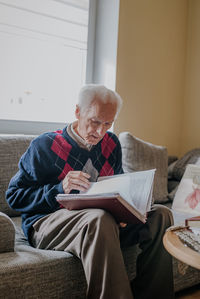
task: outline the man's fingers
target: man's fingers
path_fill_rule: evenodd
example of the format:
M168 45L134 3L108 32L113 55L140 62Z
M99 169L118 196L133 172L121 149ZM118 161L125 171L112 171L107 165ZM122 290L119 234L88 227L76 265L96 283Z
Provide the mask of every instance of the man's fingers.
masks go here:
M77 176L75 177L79 176L82 176L86 178L90 178L90 175L87 173L80 171L72 171L68 172L68 175Z
M70 191L74 189L75 190L83 191L83 192L87 191L90 186L90 183L88 179L90 178L90 175L81 171L70 171L66 176L63 181L63 188L65 193L70 193Z
M83 181L88 182L88 180L90 177L90 175L86 173L79 171L72 171L68 173L67 176L67 177L75 179L79 179Z
M70 186L73 185L80 186L84 188L84 189L88 189L90 186L90 182L87 180L80 179L74 178L69 178L69 182L68 180Z
M123 228L127 226L127 223L122 223L122 222L118 225L121 225L119 226Z
M74 183L78 185L80 185L88 189L90 185L90 183L88 179L90 178L90 175L81 171L74 171L73 173L73 171L69 173L68 176L69 183Z
M66 193L68 193L72 190L76 190L85 192L85 190L86 192L88 188L85 188L84 186L76 184L70 184L72 185L68 186L66 191L69 191Z

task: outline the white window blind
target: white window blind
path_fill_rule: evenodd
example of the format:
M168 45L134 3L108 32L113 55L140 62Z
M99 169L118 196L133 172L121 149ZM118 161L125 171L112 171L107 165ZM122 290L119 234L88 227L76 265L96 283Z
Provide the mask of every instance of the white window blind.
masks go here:
M88 29L89 0L8 0L0 1L0 98L1 104L0 115L0 119L54 122L71 122L74 118L74 110L79 89L85 83Z

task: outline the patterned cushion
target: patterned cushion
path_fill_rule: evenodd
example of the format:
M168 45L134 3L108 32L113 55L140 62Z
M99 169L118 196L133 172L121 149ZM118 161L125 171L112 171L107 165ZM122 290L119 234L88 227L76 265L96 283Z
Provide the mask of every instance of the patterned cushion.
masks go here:
M146 170L156 168L153 196L155 203L163 203L168 201L167 194L168 194L167 189L167 176L168 158L167 149L164 147L151 144L133 136L129 132L120 133L119 138L122 148L122 163L124 171L127 172Z
M0 171L0 211L5 213L10 216L20 215L18 213L9 207L5 199L5 192L7 189L10 180L13 175L17 172L18 168L18 163L21 156L26 150L30 143L30 141L36 136L16 135L5 135L1 134L0 137L0 166L1 164Z

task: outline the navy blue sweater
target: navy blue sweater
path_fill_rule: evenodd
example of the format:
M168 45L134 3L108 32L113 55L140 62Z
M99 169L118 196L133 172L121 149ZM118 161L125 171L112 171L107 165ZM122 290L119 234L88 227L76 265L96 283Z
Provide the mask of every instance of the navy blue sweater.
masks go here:
M62 186L62 181L68 172L72 170L82 170L88 159L91 159L93 167L97 170L99 176L105 176L122 173L121 154L121 147L118 138L112 132L107 132L102 140L89 151L79 146L68 134L66 128L62 130L43 134L33 140L27 150L22 156L19 162L19 169L15 176L11 179L6 195L7 202L14 210L22 212L22 227L26 237L30 240L31 227L36 220L61 208L54 197L59 193L64 193Z

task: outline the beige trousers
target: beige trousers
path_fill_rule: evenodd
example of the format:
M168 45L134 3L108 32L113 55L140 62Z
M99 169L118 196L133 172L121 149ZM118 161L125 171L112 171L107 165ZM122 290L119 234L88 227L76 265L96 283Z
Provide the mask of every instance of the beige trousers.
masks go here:
M130 299L134 297L139 299L164 298L169 299L173 298L173 287L171 258L164 249L162 243L162 237L166 228L172 224L172 218L169 210L160 206L155 206L149 214L147 224L135 225L129 225L124 229L120 229L119 235L119 227L112 216L108 213L99 209L88 209L77 211L70 211L63 209L57 211L42 218L35 223L33 227L32 242L35 247L42 249L49 249L66 251L71 253L81 259L85 273L88 287L86 295L88 299ZM139 243L142 250L142 254L138 257L137 272L137 276L134 282L130 285L125 268L122 254L121 247L135 244Z

